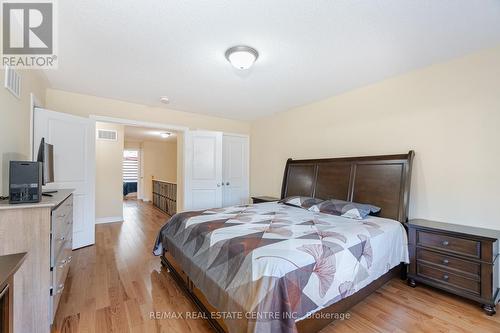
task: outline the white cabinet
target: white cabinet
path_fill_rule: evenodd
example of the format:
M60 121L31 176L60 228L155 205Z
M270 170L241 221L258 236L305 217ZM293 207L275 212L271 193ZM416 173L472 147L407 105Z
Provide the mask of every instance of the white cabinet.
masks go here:
M185 184L184 197L186 210L194 210L221 207L248 203L249 193L249 140L247 136L208 131L187 131L185 138Z

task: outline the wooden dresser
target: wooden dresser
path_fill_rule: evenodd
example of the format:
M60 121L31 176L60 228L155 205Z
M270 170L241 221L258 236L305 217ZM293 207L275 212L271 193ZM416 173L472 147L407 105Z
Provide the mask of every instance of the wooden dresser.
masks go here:
M487 314L492 315L496 313L495 306L499 299L499 275L498 270L499 242L500 232L498 231L419 219L420 220L412 220L407 224L409 232L409 242L410 262L408 280L410 286L415 287L418 281L429 285L481 303L484 310Z
M51 325L64 285L72 257L73 211L73 201L72 190L60 190L51 197L44 197L40 203L26 204L10 204L6 201L0 201L0 255L23 252L27 253L25 261L19 269L15 277L13 294L15 299L13 324L14 332L25 333L50 332Z

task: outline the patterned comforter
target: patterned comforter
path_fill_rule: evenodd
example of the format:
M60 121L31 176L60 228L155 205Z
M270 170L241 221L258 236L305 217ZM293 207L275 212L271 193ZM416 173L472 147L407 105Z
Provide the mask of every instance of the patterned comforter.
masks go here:
M193 282L203 293L211 304L222 312L214 315L224 319L231 332L296 332L295 321L314 315L315 312L353 294L402 262L408 263L407 235L401 223L393 220L371 217L360 221L310 211L277 203L258 204L175 214L160 231L154 249L155 255L161 255L164 249L170 252Z

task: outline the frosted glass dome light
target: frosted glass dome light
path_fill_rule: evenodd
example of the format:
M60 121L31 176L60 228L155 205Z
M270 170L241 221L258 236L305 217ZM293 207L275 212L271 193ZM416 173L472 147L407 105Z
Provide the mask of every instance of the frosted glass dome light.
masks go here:
M245 70L250 68L254 63L257 59L259 55L257 51L253 48L248 46L235 46L228 49L225 54L227 60L236 68L240 70Z

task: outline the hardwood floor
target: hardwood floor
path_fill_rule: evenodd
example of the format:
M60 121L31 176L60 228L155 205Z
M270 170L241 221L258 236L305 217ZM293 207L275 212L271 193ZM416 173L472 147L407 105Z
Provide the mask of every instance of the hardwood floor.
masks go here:
M204 319L151 319L151 313L162 312L182 313L196 311L195 307L184 295L170 275L161 266L159 257L155 257L150 253L157 233L168 217L150 204L127 199L124 203L124 222L96 225L96 245L74 251L74 257L56 317L52 332L210 332L210 327ZM394 279L350 310L351 318L331 324L321 333L345 332L500 332L500 315L489 317L483 313L478 304L420 285L413 289L398 279Z

